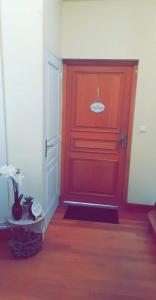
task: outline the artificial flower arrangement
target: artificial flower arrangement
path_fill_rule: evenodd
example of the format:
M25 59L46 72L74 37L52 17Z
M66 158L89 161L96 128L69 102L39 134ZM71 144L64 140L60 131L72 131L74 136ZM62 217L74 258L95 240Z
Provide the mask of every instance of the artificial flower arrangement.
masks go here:
M6 178L10 179L12 183L14 195L14 203L12 207L12 214L14 218L14 219L18 220L21 219L22 215L22 208L21 201L23 197L23 194L19 194L19 188L22 184L22 182L24 178L25 177L21 174L20 169L18 169L11 165L5 165L1 167L0 168L0 175L4 176Z
M16 223L16 225L19 225L20 227L13 225L14 230L13 233L12 238L9 242L10 248L12 253L14 257L30 257L36 254L42 247L42 229L41 225L42 225L41 221L43 220L42 211L42 207L38 201L33 201L33 197L28 195L24 197L24 195L19 193L19 188L22 184L24 177L21 173L20 169L18 169L11 165L5 165L0 168L0 175L3 176L11 181L13 189L14 197L14 203L12 207L12 216L15 220L19 220L23 217L22 221ZM39 224L37 220L37 227L33 226L34 227L25 227L31 224L30 222L23 222L23 220L31 219L35 222L40 216ZM24 200L21 206L21 199L25 199ZM12 220L8 222L12 224ZM40 223L40 229L38 228Z
M30 218L34 220L35 220L42 215L42 208L40 204L37 200L33 201L34 198L31 196L27 196L23 197L24 195L19 193L19 188L22 184L24 177L21 173L20 169L18 169L11 165L5 165L1 167L0 168L0 175L11 180L13 188L14 196L14 203L12 207L12 215L15 220L21 220L23 213L26 218ZM21 200L24 198L22 205L21 204Z

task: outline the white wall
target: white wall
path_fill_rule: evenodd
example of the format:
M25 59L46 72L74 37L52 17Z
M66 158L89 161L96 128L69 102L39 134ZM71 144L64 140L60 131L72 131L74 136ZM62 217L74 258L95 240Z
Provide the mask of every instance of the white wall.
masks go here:
M43 0L44 4L43 10L44 14L44 47L51 51L55 56L60 57L60 36L61 32L60 28L61 22L61 0Z
M43 120L43 31L42 0L1 0L2 8L1 6L2 34L3 52L5 104L7 143L7 150L8 162L23 170L25 175L24 192L28 194L32 194L38 200L42 200L42 166L43 144L42 140Z
M128 198L129 202L152 204L156 201L156 140L155 136L156 126L155 116L156 108L156 90L155 86L156 52L156 36L155 32L156 26L156 0L123 0L87 1L83 1L68 1L64 2L63 7L62 34L62 54L63 58L76 58L131 59L139 59L139 66L137 91L133 135L130 174ZM147 131L144 135L139 132L139 125L147 125Z
M44 203L44 190L43 192L44 177L43 169L44 163L44 121L45 81L44 75L45 61L45 49L50 50L55 56L60 56L60 34L61 12L61 0L0 0L1 6L2 39L4 74L4 91L5 109L6 129L7 151L8 162L23 170L25 177L22 192L28 194L32 194L35 198Z

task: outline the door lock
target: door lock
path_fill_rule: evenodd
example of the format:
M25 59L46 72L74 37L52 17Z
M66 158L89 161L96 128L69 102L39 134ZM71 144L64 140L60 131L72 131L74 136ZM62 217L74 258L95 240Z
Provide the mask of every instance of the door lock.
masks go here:
M128 134L126 132L122 132L120 135L120 144L122 149L125 149L127 147L128 139Z

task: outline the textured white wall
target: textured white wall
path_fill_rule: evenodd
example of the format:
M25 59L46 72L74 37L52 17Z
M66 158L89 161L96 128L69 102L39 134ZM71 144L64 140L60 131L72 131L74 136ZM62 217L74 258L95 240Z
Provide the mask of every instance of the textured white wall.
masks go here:
M153 204L156 200L156 137L155 139L156 123L155 119L156 103L155 72L156 66L156 36L155 32L156 24L156 0L135 0L87 1L83 1L65 1L63 5L62 36L62 54L63 58L76 58L131 59L139 59L139 66L135 113L133 135L131 161L128 200L128 202ZM147 131L144 135L139 132L139 125L147 125Z
M32 194L37 200L42 200L42 157L43 153L42 149L43 111L43 31L42 0L1 0L2 39L3 47L4 78L5 104L7 143L7 150L8 162L22 169L25 175L24 192L28 194Z

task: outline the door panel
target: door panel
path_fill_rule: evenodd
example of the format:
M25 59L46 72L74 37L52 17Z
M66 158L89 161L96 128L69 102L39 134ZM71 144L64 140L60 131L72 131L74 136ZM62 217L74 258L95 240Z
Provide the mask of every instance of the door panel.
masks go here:
M89 194L87 195L94 193L94 194L107 195L115 195L117 194L116 187L116 180L118 169L118 163L114 161L97 160L85 159L72 159L71 162L70 171L71 169L70 175L69 186L68 191L72 193L79 193L83 192ZM85 173L84 171L85 168Z
M82 65L73 65L66 65L66 83L65 106L63 118L64 122L63 132L64 138L62 157L62 199L65 200L88 202L97 202L103 204L119 204L123 202L125 196L124 192L127 152L125 139L121 144L120 137L126 137L125 132L127 135L129 128L129 124L131 97L132 82L134 70L133 66L106 66L102 63L97 66L94 64L86 65L83 61ZM96 112L90 109L93 103L102 103L104 106L104 110L100 112Z
M104 73L96 75L86 74L74 72L73 75L73 81L75 86L72 97L75 99L74 112L74 119L72 119L76 122L72 125L85 127L108 128L115 128L119 127L119 119L120 103L123 95L121 95L124 83L124 74L116 74L113 72ZM96 96L97 88L99 88L100 98L104 99L105 111L103 114L96 114L92 112L89 108L91 103L96 100Z
M73 139L72 142L71 151L75 151L88 152L88 147L91 153L92 152L99 152L114 151L112 152L117 151L118 145L119 144L115 141L105 141L89 139L85 140L81 139Z

